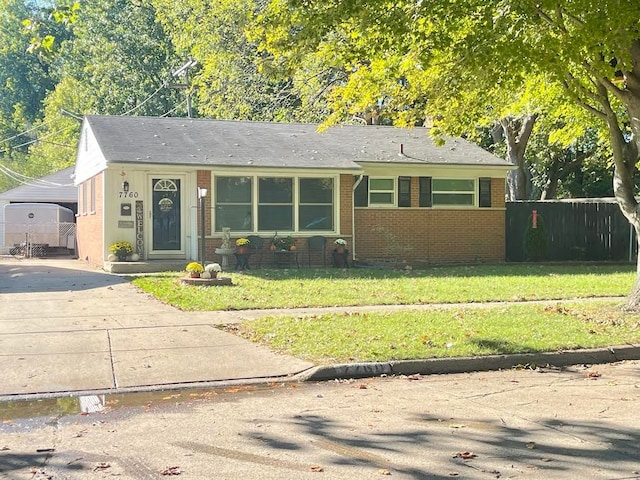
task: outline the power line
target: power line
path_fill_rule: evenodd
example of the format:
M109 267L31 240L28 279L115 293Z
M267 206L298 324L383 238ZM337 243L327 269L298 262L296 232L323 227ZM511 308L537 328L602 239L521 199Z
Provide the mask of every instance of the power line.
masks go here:
M10 178L24 185L28 185L40 188L52 188L69 186L73 186L73 183L67 184L62 184L34 178L14 171L5 166L0 163L0 171Z
M33 144L44 139L57 134L65 132L76 127L73 125L63 129L48 133L43 136L18 145L13 146L10 148L0 151L0 154L9 152L10 150L15 149Z
M45 122L47 123L42 123L38 125L33 127L30 129L17 134L11 137L6 138L2 140L0 140L0 144L14 139L27 134L44 126L48 123L51 123L49 122Z

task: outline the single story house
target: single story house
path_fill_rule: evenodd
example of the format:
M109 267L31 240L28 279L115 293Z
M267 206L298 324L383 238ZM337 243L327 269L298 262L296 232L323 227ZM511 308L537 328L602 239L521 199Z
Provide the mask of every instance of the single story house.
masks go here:
M130 241L142 261L165 260L186 261L199 258L202 237L208 262L217 260L215 249L221 245L223 228L229 228L233 239L255 234L269 241L275 234L294 237L299 250L304 251L308 237L319 235L327 237L327 255L332 251L334 238L346 239L351 258L363 263L398 259L409 264L430 264L505 261L505 178L512 165L466 140L448 137L443 147L434 145L427 128L403 129L385 126L333 126L319 133L317 125L150 117L88 116L84 117L75 170L79 199L77 233L79 258L103 267L108 267L109 246L116 241ZM323 263L319 256L310 263Z

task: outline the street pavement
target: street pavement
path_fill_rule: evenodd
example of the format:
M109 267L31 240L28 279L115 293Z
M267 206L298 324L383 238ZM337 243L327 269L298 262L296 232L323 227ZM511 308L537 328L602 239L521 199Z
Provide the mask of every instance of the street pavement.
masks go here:
M179 479L254 480L307 479L447 479L606 480L640 479L640 361L630 361L586 367L520 369L447 375L409 376L312 383L287 382L262 388L245 386L199 391L190 390L95 397L94 407L105 406L103 411L72 409L74 398L34 400L27 409L19 401L3 406L0 428L0 479L12 480L158 479L179 473Z

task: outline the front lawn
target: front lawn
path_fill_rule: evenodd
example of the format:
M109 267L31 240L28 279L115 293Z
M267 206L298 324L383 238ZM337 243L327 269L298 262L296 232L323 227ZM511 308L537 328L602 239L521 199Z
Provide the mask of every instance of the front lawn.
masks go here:
M403 304L424 307L393 312L345 313L299 317L283 316L263 318L225 327L230 331L280 351L321 364L551 351L640 343L640 316L624 313L619 307L635 281L634 266L599 266L500 265L495 266L442 267L416 271L310 269L266 270L225 274L233 279L233 287L198 287L181 285L178 281L179 273L137 278L134 284L164 301L184 310L217 310ZM550 300L548 304L526 304L527 300ZM480 304L490 302L518 302L497 306ZM609 296L620 296L619 300L597 300ZM431 306L466 302L471 305Z
M244 337L269 346L275 350L322 364L378 361L535 352L545 352L569 349L591 348L627 344L640 344L640 315L625 314L618 307L620 302L602 301L591 301L579 303L561 303L550 305L528 304L507 305L498 307L454 307L381 313L359 313L331 314L308 317L266 317L228 328Z
M184 310L224 310L368 305L415 304L563 299L628 295L635 279L635 266L591 265L587 266L531 265L499 265L494 266L437 267L424 270L396 271L373 269L266 269L237 273L223 273L233 279L234 287L198 287L183 285L178 282L180 273L135 278L134 284L164 301Z

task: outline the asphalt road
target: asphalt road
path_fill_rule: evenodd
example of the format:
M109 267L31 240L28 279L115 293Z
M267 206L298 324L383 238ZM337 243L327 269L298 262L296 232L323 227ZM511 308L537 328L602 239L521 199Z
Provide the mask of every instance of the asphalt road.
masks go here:
M615 364L570 367L565 369L517 370L463 374L400 377L304 384L288 383L259 387L238 387L207 391L173 391L96 398L93 403L84 398L84 410L104 410L95 414L60 413L77 409L79 403L71 398L1 406L4 420L0 429L0 478L16 480L67 479L152 479L180 472L180 479L360 479L379 478L412 479L640 479L640 361L628 361Z

